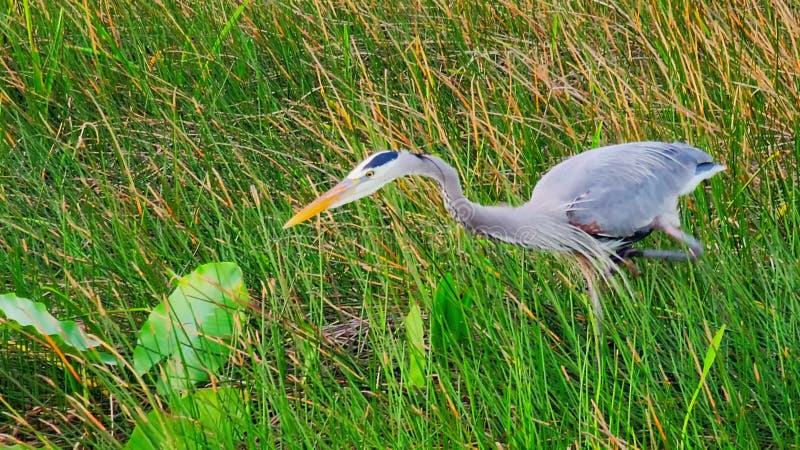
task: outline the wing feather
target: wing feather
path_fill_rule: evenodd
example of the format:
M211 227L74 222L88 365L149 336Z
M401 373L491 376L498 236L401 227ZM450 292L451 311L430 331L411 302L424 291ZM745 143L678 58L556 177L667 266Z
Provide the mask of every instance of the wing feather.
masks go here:
M679 196L692 190L706 176L700 177L697 170L713 163L711 157L703 151L682 143L640 142L601 147L574 156L557 165L544 175L534 189L529 203L540 206L546 204L560 204L564 209L567 221L574 226L590 234L622 239L648 232L650 225L657 216L667 214L677 214L677 200Z

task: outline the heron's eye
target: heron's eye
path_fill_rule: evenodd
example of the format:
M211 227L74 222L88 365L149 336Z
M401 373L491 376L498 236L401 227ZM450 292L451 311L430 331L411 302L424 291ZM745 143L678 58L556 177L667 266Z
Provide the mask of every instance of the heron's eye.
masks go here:
M375 174L376 173L372 170L365 172L364 176L368 178L372 178Z

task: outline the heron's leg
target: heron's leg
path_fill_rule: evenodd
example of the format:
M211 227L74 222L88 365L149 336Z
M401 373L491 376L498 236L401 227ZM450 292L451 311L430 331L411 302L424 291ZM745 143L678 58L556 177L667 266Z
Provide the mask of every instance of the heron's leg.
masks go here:
M670 225L661 225L659 228L671 237L680 242L686 244L689 248L689 259L696 259L703 255L703 245L696 239L692 236L684 232L676 226Z
M674 261L689 261L698 258L693 253L675 250L645 249L641 250L638 256L646 258L663 259Z
M639 257L671 260L676 261L685 261L694 260L702 256L703 250L703 244L690 235L684 232L677 226L661 222L657 222L653 227L662 231L674 239L689 246L689 251L650 249L628 249L619 255L622 260L633 257Z

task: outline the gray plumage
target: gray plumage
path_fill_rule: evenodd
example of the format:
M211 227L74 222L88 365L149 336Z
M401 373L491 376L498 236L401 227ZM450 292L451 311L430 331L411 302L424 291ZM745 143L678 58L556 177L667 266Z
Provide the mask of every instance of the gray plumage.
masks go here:
M596 271L617 263L626 263L630 257L646 257L679 260L696 259L702 252L702 244L681 230L677 207L679 197L692 191L702 181L725 169L725 165L715 164L707 153L683 143L638 142L596 148L568 158L549 170L536 185L528 202L518 206L485 206L470 201L464 197L457 172L448 164L436 156L392 151L380 152L365 159L340 183L290 219L285 226L292 226L327 208L339 206L373 193L388 182L405 175L420 175L433 178L440 184L445 207L455 220L461 223L470 231L519 246L540 250L571 253L578 256L599 325L602 309L593 286ZM633 249L631 245L657 229L690 247L688 252L672 250Z
M614 145L590 150L567 159L555 166L542 177L535 187L530 200L521 206L485 206L474 203L464 198L456 171L437 157L400 152L410 168L418 166L413 172L432 177L441 184L446 209L469 230L503 241L530 248L552 251L573 252L592 258L624 248L655 230L668 228L670 233L679 228L677 205L680 196L692 191L701 181L726 168L714 163L708 154L688 145L679 143L642 142ZM698 253L703 250L696 244L692 250ZM686 244L695 244L695 240L685 239ZM674 253L674 259L683 259Z
M591 229L594 223L599 230L594 234L619 238L626 238L650 230L652 222L658 217L668 215L677 217L678 197L692 191L699 182L725 168L714 163L708 154L688 145L679 143L641 142L602 147L576 155L555 166L543 176L534 188L530 202L531 206L556 202L560 205L569 205L565 213L570 224ZM715 166L717 170L708 170L707 163Z

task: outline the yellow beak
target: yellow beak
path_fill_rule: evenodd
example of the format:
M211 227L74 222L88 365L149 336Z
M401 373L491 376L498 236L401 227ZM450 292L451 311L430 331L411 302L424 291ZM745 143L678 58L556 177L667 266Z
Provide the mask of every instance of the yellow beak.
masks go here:
M326 192L321 195L316 199L298 212L284 224L283 229L289 228L303 222L325 210L341 201L346 193L348 193L358 182L350 179L346 179L341 182Z

